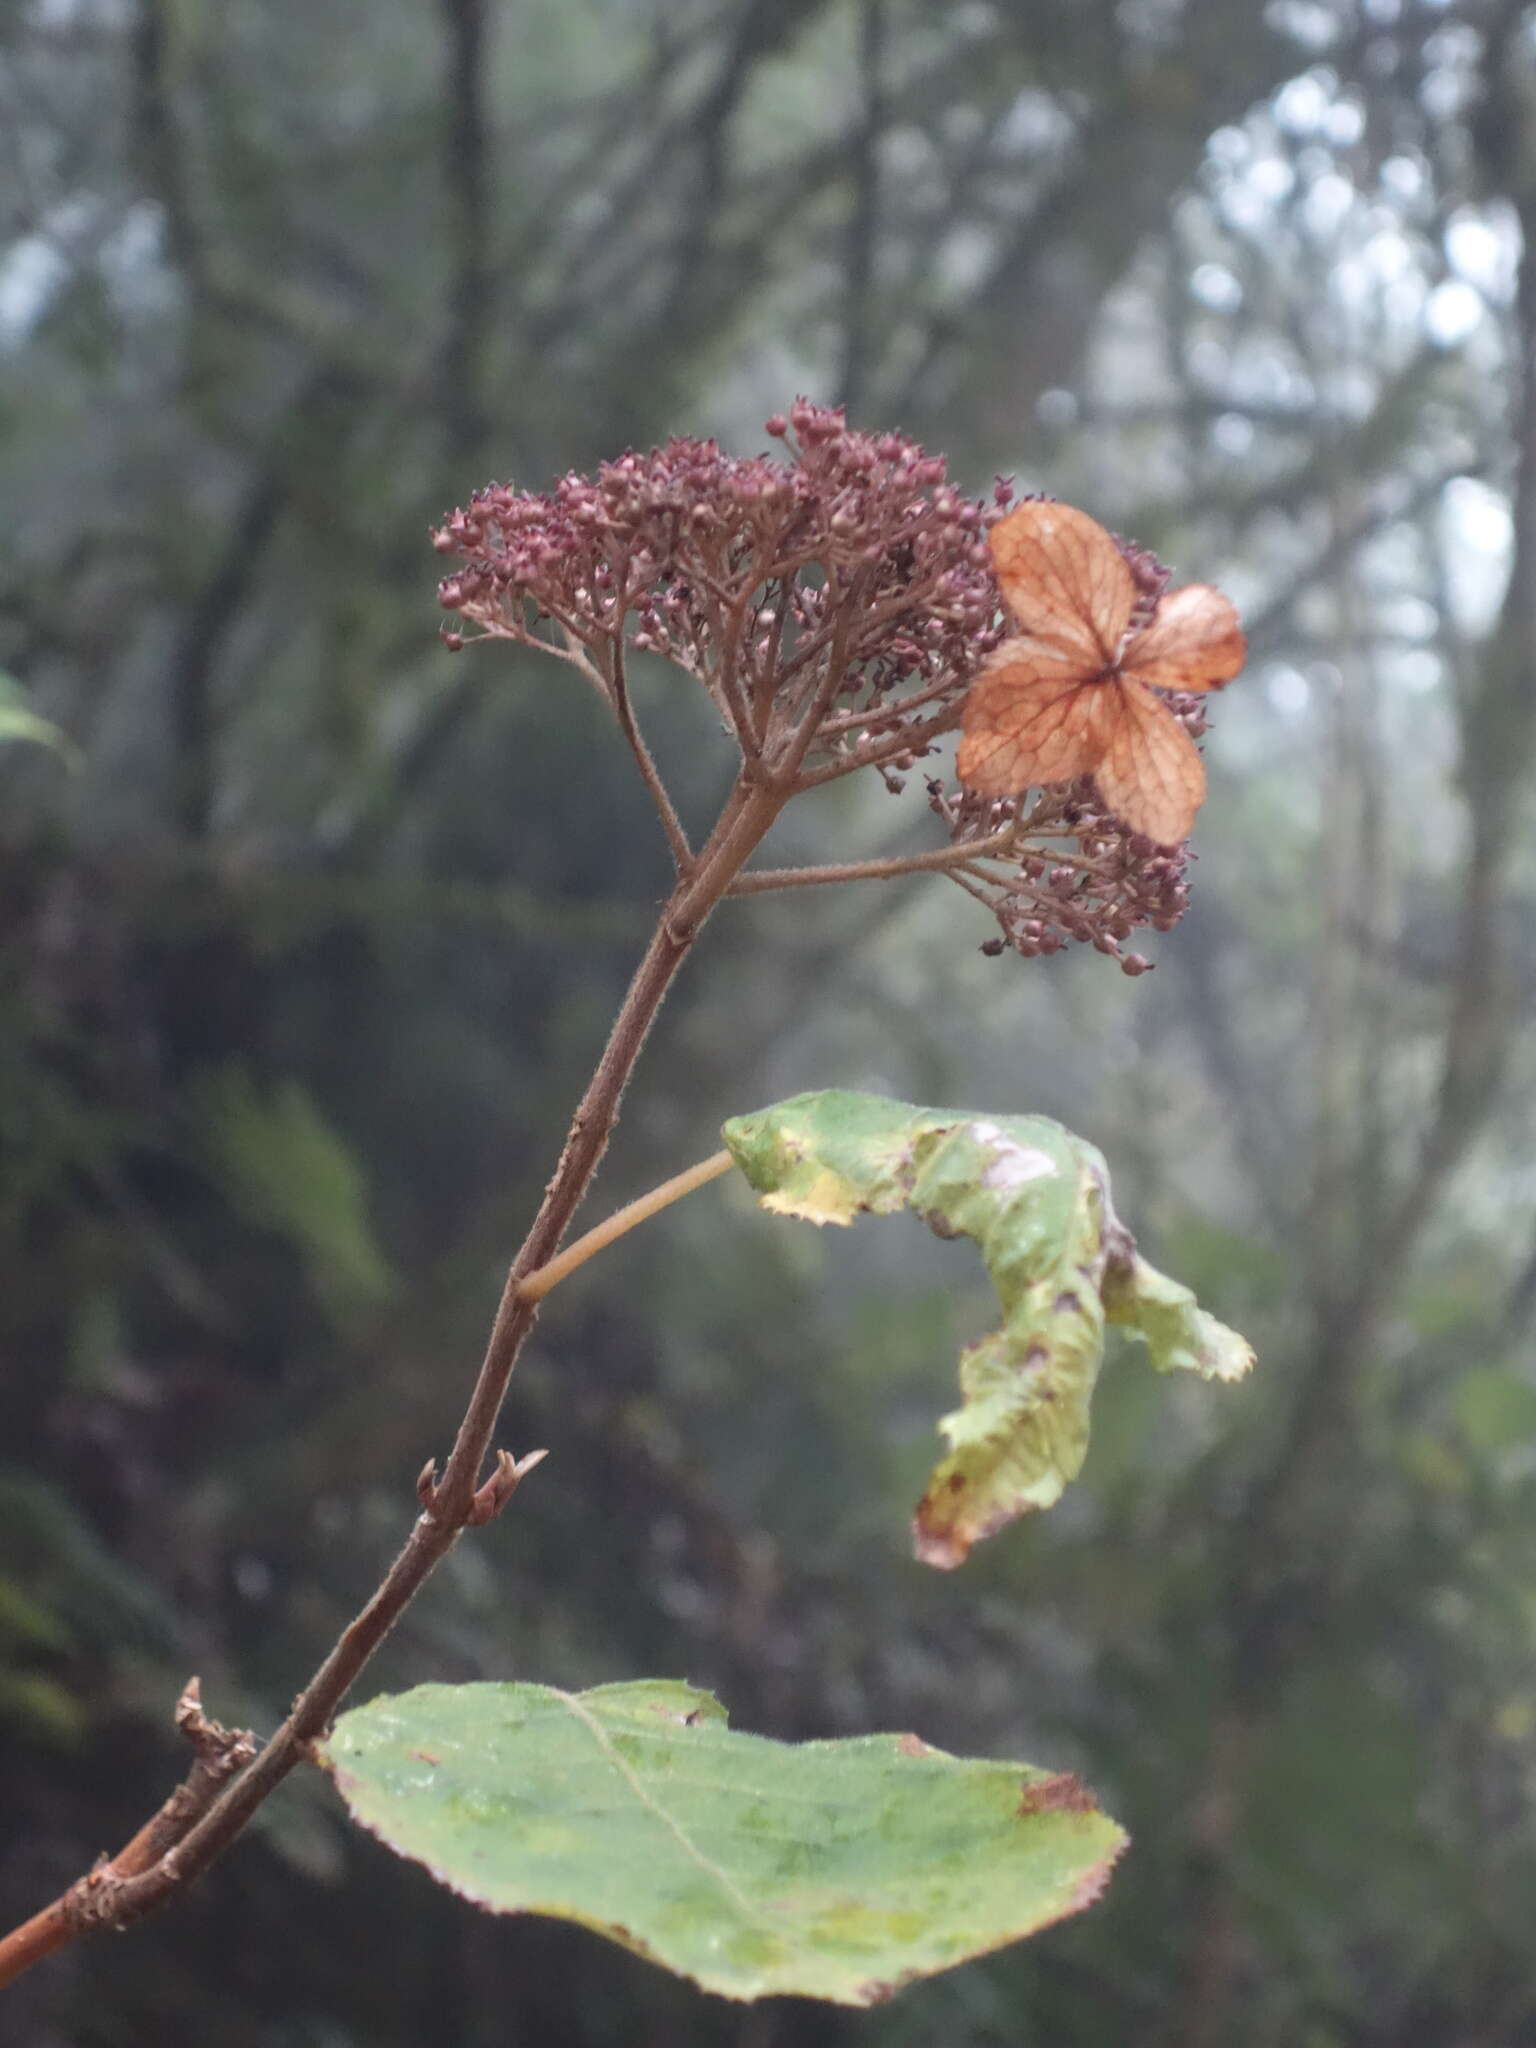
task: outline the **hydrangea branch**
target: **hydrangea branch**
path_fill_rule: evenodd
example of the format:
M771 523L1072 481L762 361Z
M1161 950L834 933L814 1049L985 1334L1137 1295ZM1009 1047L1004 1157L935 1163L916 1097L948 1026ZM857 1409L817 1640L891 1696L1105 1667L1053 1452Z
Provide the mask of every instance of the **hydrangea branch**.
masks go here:
M991 800L926 774L927 801L949 844L923 853L797 869L748 870L747 863L793 796L870 767L894 793L958 723L973 676L1006 632L986 535L1013 495L1000 479L990 502L967 499L946 480L944 463L900 435L851 431L840 413L802 401L767 425L787 457L729 458L714 443L680 439L533 493L493 484L448 518L433 543L459 561L439 586L450 646L503 639L574 666L612 712L668 837L678 875L570 1126L553 1178L509 1272L478 1373L440 1480L430 1462L417 1482L422 1511L375 1594L345 1630L271 1739L255 1753L211 1724L192 1773L119 1857L88 1875L0 1944L0 1986L92 1927L136 1920L208 1868L321 1735L385 1635L462 1531L496 1517L540 1456L497 1452L489 1477L481 1477L509 1379L548 1286L623 1229L625 1212L560 1256L560 1245L606 1149L629 1078L666 993L709 916L725 896L931 871L943 874L992 912L1000 932L982 950L1035 956L1087 941L1135 974L1151 964L1120 946L1137 925L1169 929L1186 905L1185 849L1157 848L1105 812L1091 781ZM698 684L738 748L735 774L713 827L696 853L635 715L628 673L631 655L662 659ZM1150 617L1168 578L1143 550L1123 548ZM719 1157L641 1199L631 1222L722 1168ZM1192 737L1204 729L1202 698L1169 700Z

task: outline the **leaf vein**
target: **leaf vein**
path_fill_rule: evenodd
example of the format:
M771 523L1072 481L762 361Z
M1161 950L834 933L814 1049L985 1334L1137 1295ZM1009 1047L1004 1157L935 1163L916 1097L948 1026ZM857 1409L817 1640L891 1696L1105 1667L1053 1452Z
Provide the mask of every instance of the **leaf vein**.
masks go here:
M741 1892L728 1873L705 1853L671 1814L647 1790L643 1782L610 1741L600 1722L575 1695L560 1691L559 1696L573 1716L585 1725L609 1762L629 1786L636 1800L670 1832L686 1855L714 1880L746 1919L778 1934L767 1914Z

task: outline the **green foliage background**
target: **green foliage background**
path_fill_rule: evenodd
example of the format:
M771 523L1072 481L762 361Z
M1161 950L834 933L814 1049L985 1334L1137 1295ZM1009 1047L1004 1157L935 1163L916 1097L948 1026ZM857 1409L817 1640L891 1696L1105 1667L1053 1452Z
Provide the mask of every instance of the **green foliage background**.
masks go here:
M545 2043L1248 2044L1524 2043L1536 2027L1533 1636L1532 749L1536 673L1535 76L1528 9L1505 0L1174 0L1144 5L418 0L326 8L38 0L0 17L0 666L82 753L0 746L0 1903L18 1919L130 1834L180 1771L169 1710L191 1669L220 1717L268 1729L397 1545L423 1458L444 1449L515 1243L666 881L655 822L587 692L531 657L437 646L428 523L491 475L531 482L682 429L758 448L763 418L800 388L924 436L978 492L998 469L1071 498L1243 603L1255 661L1217 709L1194 910L1136 983L1100 959L984 960L985 923L939 882L731 906L661 1022L598 1191L606 1207L712 1149L725 1116L828 1083L1057 1117L1104 1149L1145 1250L1256 1344L1260 1373L1221 1395L1107 1367L1085 1476L1062 1504L942 1577L911 1562L906 1533L960 1345L987 1327L986 1283L909 1221L831 1245L758 1216L744 1193L699 1195L561 1290L518 1374L504 1437L553 1451L504 1521L459 1548L380 1657L376 1685L491 1677L578 1687L656 1672L718 1691L736 1727L795 1738L912 1727L935 1745L1079 1770L1135 1838L1105 1902L1086 1918L864 2014L710 2002L572 1928L478 1917L348 1828L319 1778L292 1783L205 1885L127 1939L82 1945L12 1993L17 2039L90 2048L202 2038L241 2048ZM922 841L918 788L808 803L780 831L776 859L848 859ZM683 807L702 816L725 768L720 736L685 686L652 674L643 707Z

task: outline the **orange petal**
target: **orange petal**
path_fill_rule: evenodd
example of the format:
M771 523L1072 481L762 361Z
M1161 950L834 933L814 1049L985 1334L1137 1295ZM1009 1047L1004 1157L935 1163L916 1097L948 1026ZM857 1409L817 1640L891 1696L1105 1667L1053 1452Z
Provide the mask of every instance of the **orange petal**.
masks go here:
M1125 559L1109 533L1085 513L1064 504L1033 500L1017 507L990 530L990 546L998 581L1019 628L1019 638L1032 647L1077 664L1080 679L1091 678L1114 663L1135 602L1136 589Z
M1246 660L1247 645L1235 607L1225 595L1208 584L1190 584L1165 595L1148 627L1134 637L1123 657L1124 672L1159 688L1174 690L1202 690L1223 685L1238 674Z
M1083 682L1071 673L1072 664L1060 656L1048 657L1032 650L1030 643L1011 641L997 649L968 694L963 715L963 738L956 761L961 782L987 796L1015 795L1030 787L1069 781L1094 769L1108 742L1120 691L1114 682Z
M1168 706L1138 682L1127 678L1118 686L1119 710L1102 759L1092 773L1105 804L1123 823L1161 845L1175 845L1188 837L1207 787L1204 766L1197 749Z

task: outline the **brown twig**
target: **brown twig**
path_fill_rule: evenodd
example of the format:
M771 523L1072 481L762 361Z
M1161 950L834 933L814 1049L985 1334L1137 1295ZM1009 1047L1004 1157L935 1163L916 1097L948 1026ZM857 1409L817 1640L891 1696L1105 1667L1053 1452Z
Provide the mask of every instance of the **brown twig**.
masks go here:
M112 1862L112 1870L120 1877L137 1875L151 1867L206 1811L224 1784L253 1759L258 1745L252 1730L231 1730L206 1716L201 1703L200 1681L195 1675L188 1680L174 1712L175 1727L198 1753L187 1779L173 1791L154 1817L136 1834Z
M123 1882L146 1873L166 1857L210 1808L228 1781L250 1763L257 1753L256 1738L250 1730L227 1730L202 1710L199 1679L189 1678L175 1709L175 1725L197 1751L197 1758L186 1778L114 1858L103 1860L50 1905L0 1941L0 1986L97 1926L114 1922L112 1904Z
M483 1486L480 1475L508 1381L539 1308L523 1295L522 1282L553 1257L604 1152L617 1119L624 1090L665 994L707 919L769 828L790 792L754 785L742 774L688 877L680 879L666 903L569 1130L564 1150L530 1230L510 1269L476 1382L440 1482L429 1465L418 1486L424 1509L375 1594L345 1630L269 1742L230 1781L209 1785L206 1755L131 1845L135 1869L103 1864L0 1943L0 1987L96 1925L121 1927L146 1914L209 1868L328 1726L351 1687L409 1602L464 1529L498 1514L540 1453L515 1461L504 1451Z

